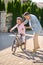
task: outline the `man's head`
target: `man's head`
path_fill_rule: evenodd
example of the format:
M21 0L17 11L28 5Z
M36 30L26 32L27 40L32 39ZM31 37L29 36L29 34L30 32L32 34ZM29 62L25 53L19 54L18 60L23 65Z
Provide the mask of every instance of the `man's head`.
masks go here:
M29 20L30 18L30 16L28 12L25 12L23 15L24 18Z

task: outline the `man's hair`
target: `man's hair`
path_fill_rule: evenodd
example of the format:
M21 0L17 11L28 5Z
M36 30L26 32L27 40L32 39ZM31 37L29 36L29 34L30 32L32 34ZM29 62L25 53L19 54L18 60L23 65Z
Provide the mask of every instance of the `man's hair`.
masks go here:
M22 15L24 16L29 15L29 12L26 12Z

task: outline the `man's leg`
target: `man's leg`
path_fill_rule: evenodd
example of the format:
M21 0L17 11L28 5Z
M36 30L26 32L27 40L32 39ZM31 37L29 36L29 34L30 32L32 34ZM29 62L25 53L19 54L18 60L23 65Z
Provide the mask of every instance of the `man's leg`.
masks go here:
M34 47L33 52L37 52L36 51L39 47L38 36L38 34L35 34L33 39L34 43Z

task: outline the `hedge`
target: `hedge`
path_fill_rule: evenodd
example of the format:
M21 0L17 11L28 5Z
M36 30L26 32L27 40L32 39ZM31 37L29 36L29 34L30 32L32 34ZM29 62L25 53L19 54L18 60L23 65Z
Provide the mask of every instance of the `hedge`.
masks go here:
M21 4L20 0L14 0L14 2L12 1L13 2L8 2L7 7L7 13L12 13L13 15L12 19L13 18L11 27L12 25L13 27L16 23L16 19L17 17L22 15L23 13L27 11L28 12L31 14L33 14L37 16L40 21L40 22L43 27L43 7L42 9L38 8L36 4L28 0L28 2L26 2L21 5ZM4 0L3 1L2 3L1 0L0 1L0 11L6 10L5 9L5 7Z
M5 7L4 0L2 1L0 0L0 11L5 11Z
M13 15L13 19L12 26L14 26L16 22L16 18L20 16L21 16L21 5L20 1L16 1L16 4L14 1L13 6L13 13L12 11Z

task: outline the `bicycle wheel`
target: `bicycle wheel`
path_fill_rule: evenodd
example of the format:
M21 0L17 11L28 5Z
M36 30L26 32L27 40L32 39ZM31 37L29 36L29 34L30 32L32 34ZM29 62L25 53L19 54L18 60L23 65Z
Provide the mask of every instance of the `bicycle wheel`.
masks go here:
M14 39L12 46L12 50L13 52L15 41Z

